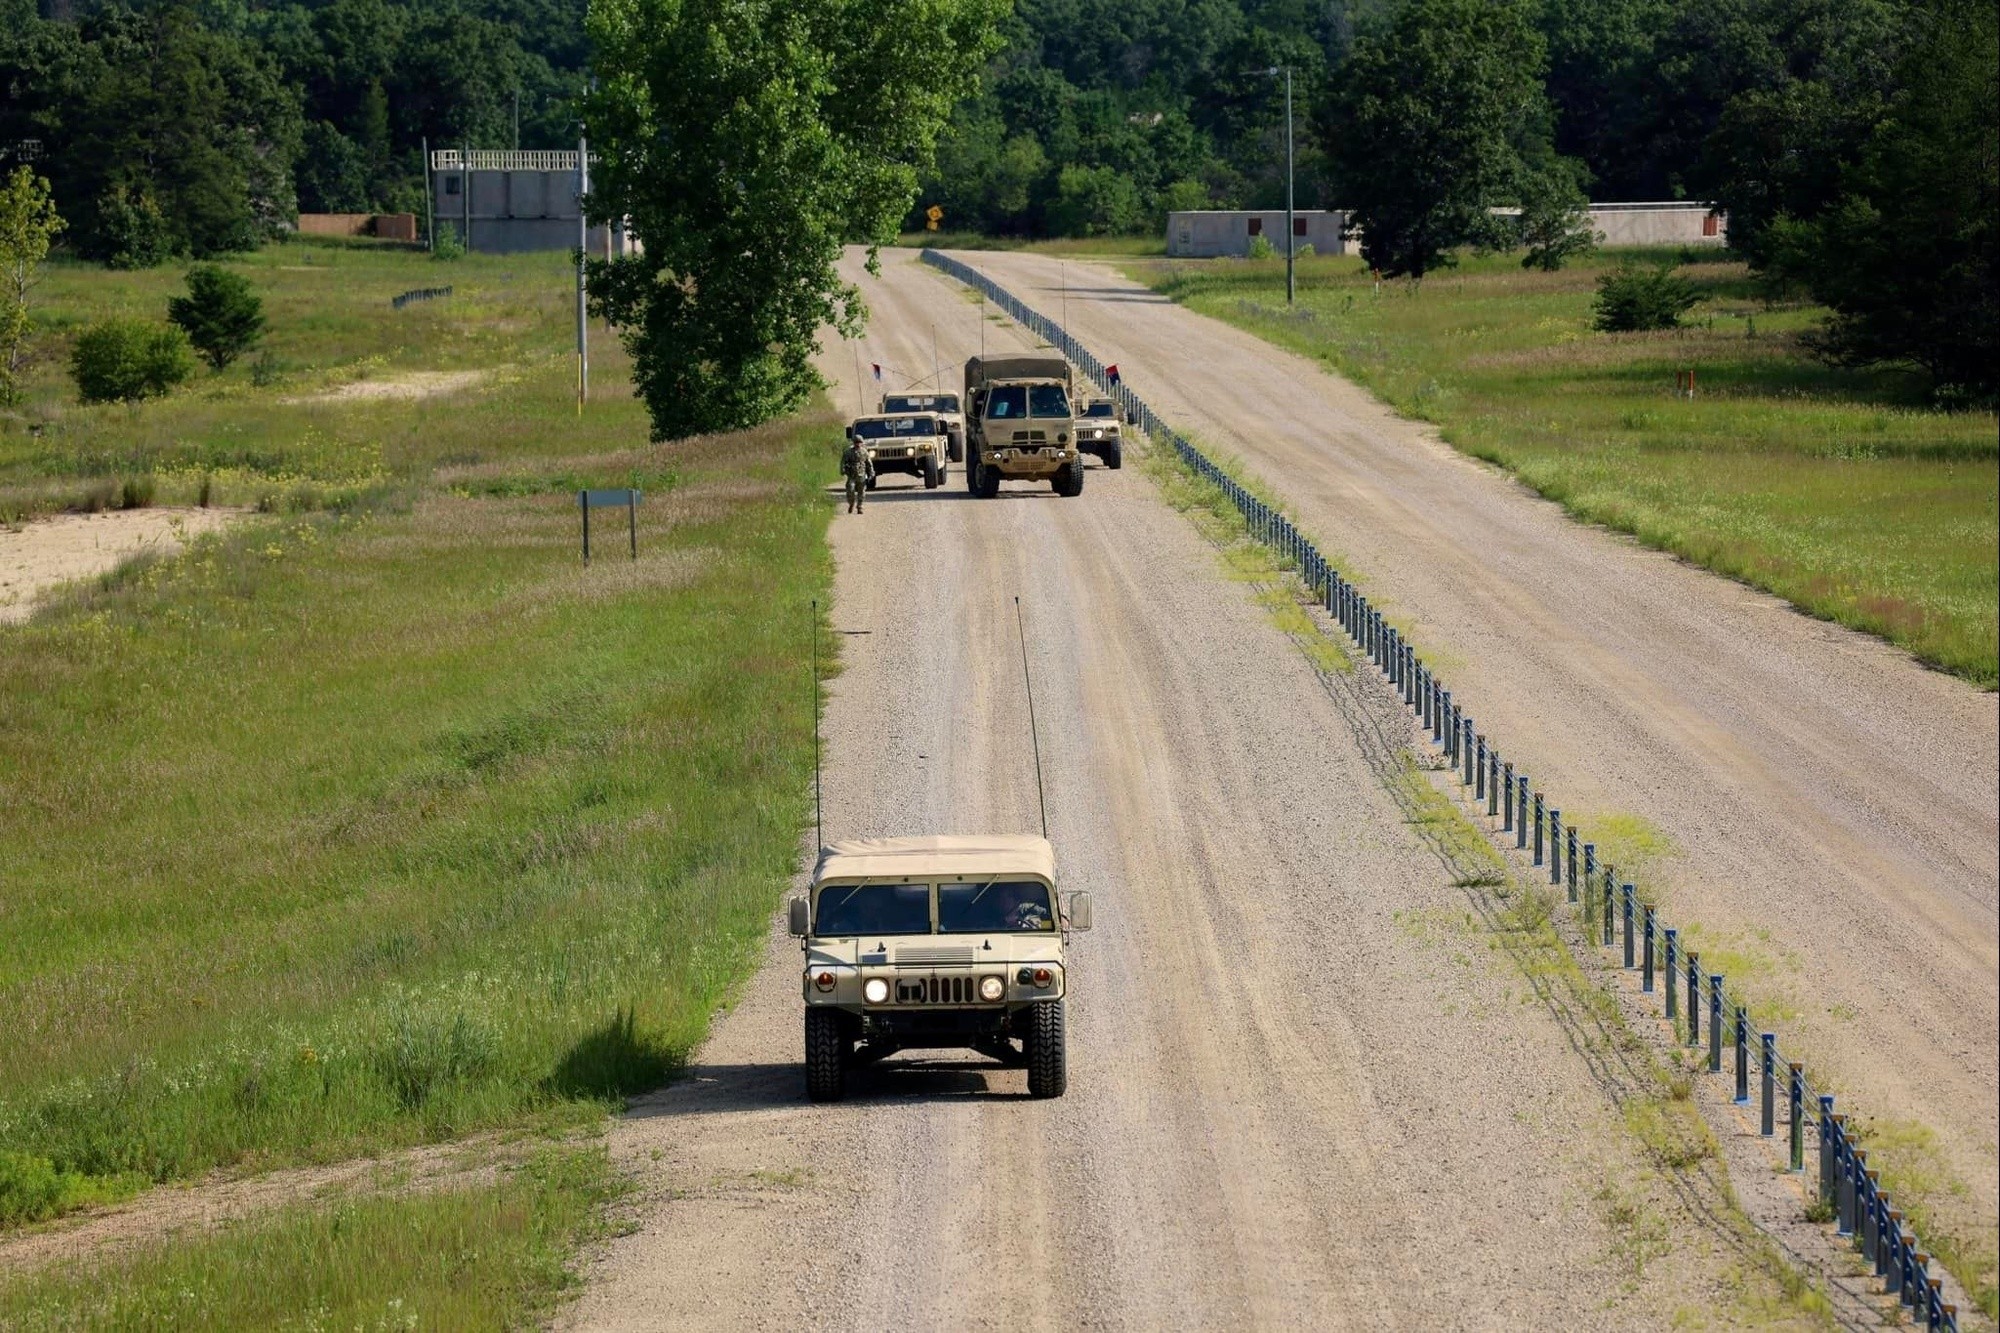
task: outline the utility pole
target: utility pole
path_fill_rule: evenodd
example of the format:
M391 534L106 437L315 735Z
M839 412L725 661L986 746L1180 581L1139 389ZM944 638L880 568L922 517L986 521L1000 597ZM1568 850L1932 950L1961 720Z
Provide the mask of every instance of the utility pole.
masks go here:
M1286 159L1287 179L1286 206L1287 262L1287 305L1295 302L1295 268L1296 234L1294 218L1294 156L1292 90L1292 70L1285 66L1286 102Z
M588 192L587 139L580 136L578 149L577 200L579 231L576 278L576 318L579 377L578 386L578 411L580 415L588 394L588 350L586 308L586 279L585 258L587 250L587 219L583 202Z
M1272 78L1282 73L1285 80L1286 221L1287 301L1291 305L1295 300L1295 261L1296 247L1294 193L1294 159L1292 69L1288 67L1269 67L1264 73Z
M471 224L473 179L469 143L462 142L461 152L462 218L461 245L468 254L471 250Z
M435 175L426 136L420 140L426 183L425 210L425 246L428 251L434 249L434 237L435 227L433 215L433 209L435 190Z
M513 148L517 153L520 148L520 91L518 87L513 92Z

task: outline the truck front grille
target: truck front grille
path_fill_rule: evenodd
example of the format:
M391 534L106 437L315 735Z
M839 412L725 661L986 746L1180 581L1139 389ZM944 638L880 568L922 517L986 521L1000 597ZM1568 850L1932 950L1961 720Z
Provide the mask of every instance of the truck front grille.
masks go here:
M1046 432L1041 430L1015 430L1012 436L1012 442L1016 445L1038 445L1045 444L1048 438Z
M975 977L967 975L898 978L894 984L894 1000L899 1004L965 1005L978 1003Z

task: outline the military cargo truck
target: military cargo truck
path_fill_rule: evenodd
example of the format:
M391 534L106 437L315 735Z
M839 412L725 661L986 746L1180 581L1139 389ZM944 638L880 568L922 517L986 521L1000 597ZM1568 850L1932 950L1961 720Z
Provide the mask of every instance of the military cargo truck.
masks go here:
M1071 368L1063 357L1052 355L1018 355L1006 357L974 357L965 364L965 395L968 433L966 465L967 488L975 497L992 498L1003 480L1049 481L1060 496L1076 496L1082 492L1084 474L1071 401Z
M849 437L858 440L867 450L877 476L885 472L904 473L922 478L926 489L935 489L948 479L947 428L943 418L927 413L887 415L873 415L856 418L847 428ZM876 480L872 477L867 484L869 490L875 489Z
M1112 471L1122 468L1122 429L1116 405L1110 399L1094 399L1087 404L1077 422L1078 447L1082 452L1096 456Z
M947 393L905 393L883 394L878 409L883 414L930 412L944 421L947 427L948 461L958 463L963 461L966 432L966 425L958 394Z
M1060 1097L1066 1089L1066 952L1070 931L1089 929L1092 910L1087 892L1058 896L1054 850L1046 838L1012 835L954 835L846 840L823 847L807 895L789 903L789 932L802 940L806 1083L811 1100L831 1102L843 1094L847 1069L907 1049L972 1049L1010 1066L1025 1066L1032 1097Z

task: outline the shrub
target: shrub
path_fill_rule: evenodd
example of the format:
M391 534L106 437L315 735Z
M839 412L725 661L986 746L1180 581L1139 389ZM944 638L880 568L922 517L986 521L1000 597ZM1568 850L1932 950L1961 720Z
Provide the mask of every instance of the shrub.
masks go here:
M1248 249L1248 258L1255 260L1265 260L1273 258L1277 253L1276 247L1268 237L1261 233L1251 238Z
M194 375L195 357L186 335L179 327L154 325L144 321L114 318L90 326L78 337L71 358L71 372L84 403L131 401L162 395Z
M157 491L156 480L148 474L124 479L120 489L120 508L133 509L149 507L154 503Z
M1595 327L1604 332L1661 330L1678 327L1682 316L1701 299L1692 285L1668 268L1651 266L1626 266L1600 277L1595 305Z
M448 227L437 229L433 238L431 253L433 259L441 261L455 261L461 259L466 253L465 244L457 232Z
M260 300L244 275L213 265L197 265L187 273L189 295L168 300L168 318L186 333L189 341L217 373L257 342L265 326Z

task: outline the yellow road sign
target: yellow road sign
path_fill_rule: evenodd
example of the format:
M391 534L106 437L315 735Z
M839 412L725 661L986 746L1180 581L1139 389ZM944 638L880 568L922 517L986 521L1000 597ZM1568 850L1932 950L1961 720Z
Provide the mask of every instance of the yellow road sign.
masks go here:
M944 215L944 211L941 206L933 204L926 210L927 224L927 230L937 231L941 220Z

